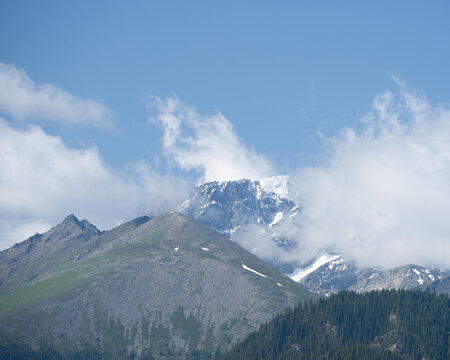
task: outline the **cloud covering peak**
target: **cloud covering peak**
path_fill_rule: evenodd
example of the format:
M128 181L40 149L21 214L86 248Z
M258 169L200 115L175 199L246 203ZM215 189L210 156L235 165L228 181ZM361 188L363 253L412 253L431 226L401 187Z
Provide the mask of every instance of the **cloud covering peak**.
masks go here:
M413 263L428 265L450 266L450 222L448 218L450 211L450 109L446 106L434 106L422 95L408 89L405 84L398 82L400 90L397 94L387 91L375 97L371 111L363 118L364 128L359 131L349 128L344 129L340 135L330 139L331 148L326 162L318 166L300 169L296 172L296 192L302 195L299 200L304 206L298 226L295 231L303 256L310 256L325 248L335 248L348 257L356 260L359 265L392 266Z
M150 110L156 110L156 115L150 118L150 122L158 124L163 131L162 143L164 152L167 157L183 170L195 170L202 174L200 182L234 180L245 178L254 180L264 178L274 174L273 166L266 157L245 146L242 141L234 131L231 123L219 112L206 116L198 114L195 108L186 105L174 96L163 99L156 97L146 98L146 104Z

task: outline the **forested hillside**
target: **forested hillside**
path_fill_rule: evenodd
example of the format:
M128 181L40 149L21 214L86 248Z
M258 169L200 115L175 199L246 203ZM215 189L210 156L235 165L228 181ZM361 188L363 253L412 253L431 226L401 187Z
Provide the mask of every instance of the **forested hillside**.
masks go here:
M236 345L231 351L220 358L221 360L254 359L275 359L279 360L304 359L449 359L449 339L450 333L449 298L444 295L437 296L429 292L398 290L385 290L361 294L342 292L320 301L304 303L277 316L270 322L261 326L260 330L251 334L242 342Z

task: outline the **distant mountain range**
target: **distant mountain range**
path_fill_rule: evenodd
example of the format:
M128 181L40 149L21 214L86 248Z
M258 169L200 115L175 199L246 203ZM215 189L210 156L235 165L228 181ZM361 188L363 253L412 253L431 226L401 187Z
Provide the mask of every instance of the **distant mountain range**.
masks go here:
M224 236L204 224L175 212L170 212L155 218L141 217L106 232L101 232L86 220L80 221L73 215L67 217L63 222L44 234L38 234L0 253L0 358L91 359L105 358L178 359L203 359L224 351L277 313L303 300L314 299L315 295Z
M377 268L370 268L359 270L350 261L346 261L342 256L331 256L327 254L319 257L309 266L294 273L291 278L318 294L328 296L341 290L351 290L359 292L386 289L416 289L436 291L438 293L445 293L450 294L447 283L450 279L450 272L445 269L427 268L422 266L409 264L384 271Z
M275 244L287 250L295 251L293 243L288 239L279 236L278 226L284 222L288 222L301 212L301 204L294 203L289 194L289 176L278 176L259 181L243 180L206 183L197 187L190 199L181 205L177 210L188 216L198 220L237 241L239 231L250 225L260 227L262 233L271 237ZM265 259L269 264L273 265L296 281L320 295L327 296L341 290L367 291L386 288L407 289L415 288L424 289L431 289L437 292L449 293L450 273L447 269L429 268L411 264L398 267L385 271L375 268L357 269L351 261L345 259L339 254L332 250L317 254L316 258L309 264L302 265L291 262L276 261ZM253 244L257 244L259 240L258 236L254 236ZM253 247L246 247L251 251Z

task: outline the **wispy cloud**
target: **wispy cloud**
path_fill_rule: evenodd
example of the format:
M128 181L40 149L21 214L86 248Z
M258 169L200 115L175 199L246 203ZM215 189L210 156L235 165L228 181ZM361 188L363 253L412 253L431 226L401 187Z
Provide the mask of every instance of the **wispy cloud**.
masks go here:
M175 96L164 99L152 97L146 99L146 104L150 110L156 110L156 115L149 120L159 125L163 131L162 143L164 152L167 157L183 170L195 170L201 174L200 182L204 182L216 180L233 180L245 178L252 179L260 179L274 174L273 166L266 157L248 148L236 134L231 123L219 112L207 116L199 115L193 107L185 105Z
M32 126L26 129L16 129L0 118L0 248L5 248L37 232L45 231L62 220L65 215L73 213L82 218L86 218L101 228L109 228L119 224L125 220L141 214L156 214L174 208L187 198L192 185L177 177L159 174L143 161L130 164L125 171L117 171L110 168L103 160L95 147L69 148L60 137L47 134L39 126Z
M337 249L361 265L391 266L411 263L450 266L450 224L448 217L450 210L450 110L448 106L434 106L422 95L408 88L404 83L394 78L399 86L399 93L387 91L376 96L372 109L362 120L365 125L361 132L347 127L339 136L329 139L331 146L328 158L322 165L299 170L295 176L296 192L301 195L299 199L303 208L298 224L285 229L298 240L298 257L303 260L326 248Z
M38 119L60 123L71 124L80 124L93 126L110 131L116 131L116 126L114 120L115 114L110 108L97 101L90 99L85 99L70 94L64 90L52 84L36 84L33 80L29 78L25 71L17 68L13 65L8 65L0 62L0 111L11 116L16 119L22 120L29 119Z

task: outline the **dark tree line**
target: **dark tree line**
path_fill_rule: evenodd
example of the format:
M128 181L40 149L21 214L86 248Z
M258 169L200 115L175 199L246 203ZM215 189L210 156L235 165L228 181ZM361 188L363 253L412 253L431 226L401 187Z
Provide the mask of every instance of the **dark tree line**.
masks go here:
M449 298L443 295L437 296L429 292L398 290L385 290L361 294L343 292L318 301L300 304L296 307L276 316L270 321L233 348L230 352L220 357L221 360L254 359L275 359L279 360L316 359L434 359L450 360L449 343L450 331Z

